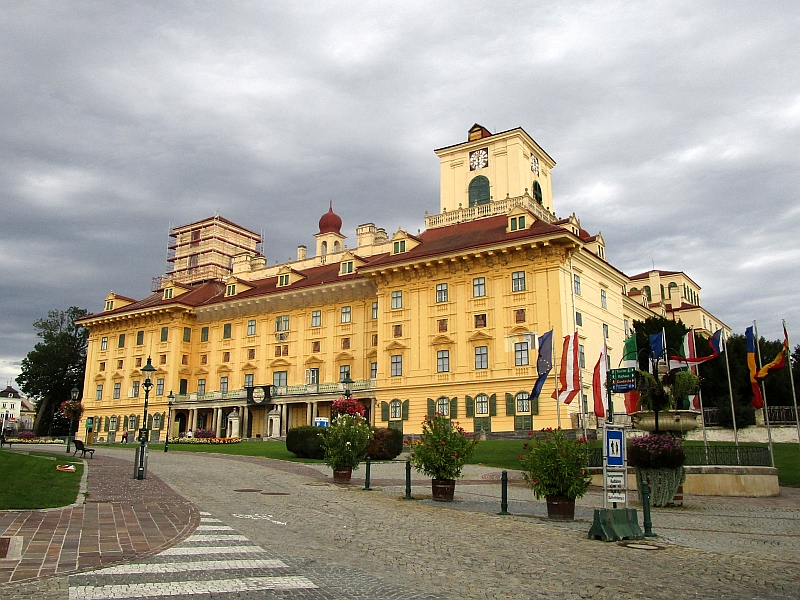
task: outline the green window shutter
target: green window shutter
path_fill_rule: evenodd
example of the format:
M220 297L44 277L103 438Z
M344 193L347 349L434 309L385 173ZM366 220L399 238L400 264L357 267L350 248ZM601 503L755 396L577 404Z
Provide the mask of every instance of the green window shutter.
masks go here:
M436 413L436 405L435 401L431 398L427 398L427 412L428 418L432 419L435 417Z
M385 422L390 420L389 419L390 413L390 408L388 403L382 400L381 405L381 421Z
M515 430L520 431L530 431L532 428L532 417L528 415L519 415L515 417Z
M139 415L136 415L135 417L136 429L138 430L141 426L141 419Z
M515 405L515 398L513 394L507 393L505 394L506 402L506 416L512 416L516 414Z
M401 420L397 420L393 421L389 421L388 426L389 429L394 429L400 431L402 434L403 430L403 421Z
M538 396L534 398L532 397L530 398L530 402L531 414L534 415L538 415L539 413L539 396Z
M153 421L153 416L151 413L149 416L148 414L148 419L146 427L149 429L152 429Z
M450 415L451 419L457 419L458 417L458 406L457 397L453 397L450 401Z
M488 433L491 432L491 417L474 417L474 430L476 433L481 431L481 430Z
M470 396L465 396L465 404L466 418L474 418L474 399Z
M489 399L490 409L490 417L492 416L496 416L497 414L497 409L496 394L492 394Z
M490 202L491 198L490 193L490 182L485 176L479 175L471 180L468 189L469 207L486 204Z
M408 420L409 418L409 400L407 399L402 402L402 420Z
M104 429L106 432L109 431L110 421L110 417L105 417L104 425Z

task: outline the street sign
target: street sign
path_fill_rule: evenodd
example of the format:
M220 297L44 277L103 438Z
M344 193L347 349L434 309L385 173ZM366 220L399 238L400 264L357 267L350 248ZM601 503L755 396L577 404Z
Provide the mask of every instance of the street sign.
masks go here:
M609 377L611 385L611 391L614 393L622 393L635 390L636 388L636 368L622 368L620 369L611 369L609 372Z
M607 491L607 501L610 503L626 503L626 491Z
M605 480L606 486L608 488L625 488L625 477L623 473L619 472L607 472Z
M606 429L605 435L606 449L607 466L614 468L624 468L624 431L617 429Z

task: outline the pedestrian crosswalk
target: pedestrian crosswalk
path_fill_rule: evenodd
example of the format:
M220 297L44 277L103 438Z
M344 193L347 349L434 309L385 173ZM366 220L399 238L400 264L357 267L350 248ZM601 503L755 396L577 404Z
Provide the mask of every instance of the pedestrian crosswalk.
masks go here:
M293 590L310 590L319 587L307 577L297 574L283 561L269 556L265 550L207 513L201 513L201 523L196 532L181 543L142 562L115 566L70 576L69 600L94 600L165 597L178 598L207 594L224 597L228 594L275 591L281 593Z

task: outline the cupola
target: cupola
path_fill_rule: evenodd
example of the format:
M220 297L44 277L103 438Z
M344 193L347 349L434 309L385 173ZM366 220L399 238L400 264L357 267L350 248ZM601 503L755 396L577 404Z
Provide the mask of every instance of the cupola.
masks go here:
M332 211L332 200L328 211L319 220L319 234L332 233L341 234L342 219Z

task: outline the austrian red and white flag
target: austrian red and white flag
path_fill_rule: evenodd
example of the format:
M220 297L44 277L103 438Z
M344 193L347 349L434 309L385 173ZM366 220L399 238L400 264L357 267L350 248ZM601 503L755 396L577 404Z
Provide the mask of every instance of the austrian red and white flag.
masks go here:
M553 392L553 397L557 397L558 401L569 405L578 393L580 385L578 331L573 334L567 335L564 339L561 363L559 377L559 389Z
M607 366L608 362L607 355L607 347L605 341L598 361L594 368L593 377L593 385L594 409L595 415L599 418L605 418L608 408L607 381Z

